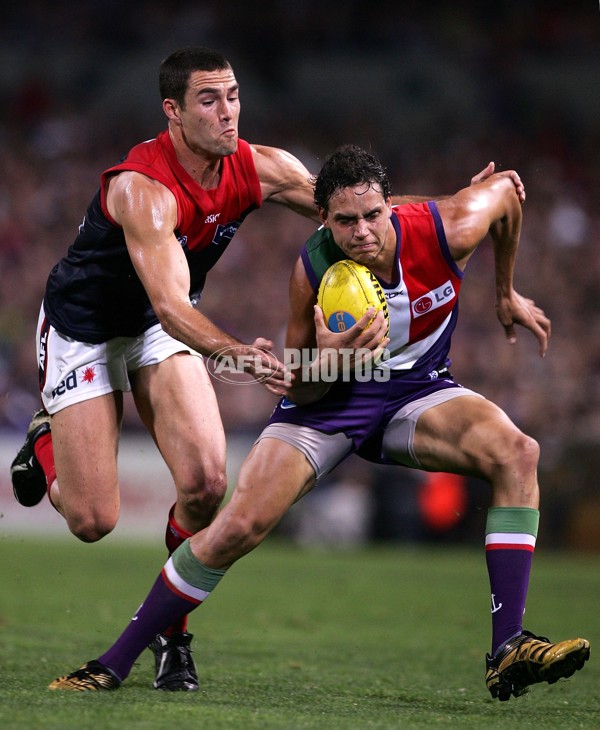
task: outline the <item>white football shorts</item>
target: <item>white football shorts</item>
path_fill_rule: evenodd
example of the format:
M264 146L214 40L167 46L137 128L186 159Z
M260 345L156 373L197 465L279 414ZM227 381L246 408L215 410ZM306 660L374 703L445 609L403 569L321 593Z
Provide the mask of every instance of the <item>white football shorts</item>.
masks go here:
M159 323L136 337L118 337L99 344L94 344L77 341L58 332L48 323L42 306L37 326L36 349L40 380L40 389L43 405L51 415L70 405L116 391L131 391L129 374L145 366L156 364L165 360L174 354L184 352L202 358L199 353L165 333Z

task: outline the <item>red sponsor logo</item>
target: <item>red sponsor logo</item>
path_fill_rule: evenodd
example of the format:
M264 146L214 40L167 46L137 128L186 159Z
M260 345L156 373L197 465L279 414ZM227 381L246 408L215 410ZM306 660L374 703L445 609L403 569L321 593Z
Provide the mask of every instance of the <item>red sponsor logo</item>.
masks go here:
M426 295L415 302L413 306L415 313L419 314L423 314L429 310L432 306L433 302L430 296Z

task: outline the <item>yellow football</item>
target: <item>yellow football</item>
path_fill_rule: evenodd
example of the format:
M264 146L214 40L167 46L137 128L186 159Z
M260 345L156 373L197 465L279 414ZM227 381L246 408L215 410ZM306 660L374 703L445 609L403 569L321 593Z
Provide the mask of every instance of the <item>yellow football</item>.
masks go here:
M323 311L328 328L335 332L343 332L356 323L365 313L369 307L374 307L376 311L384 311L389 333L389 313L384 293L377 279L368 268L350 259L346 259L335 263L327 269L320 283L317 302Z

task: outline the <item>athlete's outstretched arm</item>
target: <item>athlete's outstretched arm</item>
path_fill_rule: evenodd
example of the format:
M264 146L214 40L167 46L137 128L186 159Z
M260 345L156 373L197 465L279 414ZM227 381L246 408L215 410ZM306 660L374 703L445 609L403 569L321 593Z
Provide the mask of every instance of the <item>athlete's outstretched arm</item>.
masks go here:
M438 201L451 197L450 195L434 196L425 196L403 195L401 196L393 196L392 201L393 205L398 205L408 203L412 203L425 202L429 200L434 200ZM516 171L512 170L506 170L495 174L506 177L512 180L516 193L522 205L526 199L525 189L520 177ZM495 171L495 164L492 160L479 172L471 178L471 185L476 185L488 179Z
M515 291L513 282L522 221L522 210L520 201L512 180L506 175L497 174L479 184L465 188L451 198L438 203L450 251L458 266L463 270L472 254L489 233L492 239L494 252L496 291L496 307L497 315L511 344L516 341L514 324L520 324L533 332L540 344L540 354L545 356L551 331L550 321L533 301L522 296Z
M107 194L107 207L113 219L123 227L128 251L136 271L147 293L153 308L165 332L206 356L213 356L225 348L234 348L233 352L243 357L244 369L254 376L258 374L267 389L278 395L283 394L284 366L269 351L273 343L260 337L251 345L246 345L222 330L193 306L189 298L190 274L187 261L175 234L177 219L177 208L174 196L164 185L137 172L121 172L111 180ZM263 377L267 371L272 373L268 380Z
M314 189L313 185L314 177L298 159L287 151L277 148L253 144L251 146L264 200L282 204L304 216L320 222L313 199ZM393 205L447 199L449 195L437 196L397 195L392 197ZM525 189L518 174L514 169L496 173L511 180L521 203L525 202ZM491 162L484 168L471 178L471 186L488 179L494 172L496 163Z
M294 156L288 152L278 148L259 145L251 145L255 164L259 179L264 200L281 204L302 215L317 221L319 220L313 197L314 190L312 181L313 177L304 165Z

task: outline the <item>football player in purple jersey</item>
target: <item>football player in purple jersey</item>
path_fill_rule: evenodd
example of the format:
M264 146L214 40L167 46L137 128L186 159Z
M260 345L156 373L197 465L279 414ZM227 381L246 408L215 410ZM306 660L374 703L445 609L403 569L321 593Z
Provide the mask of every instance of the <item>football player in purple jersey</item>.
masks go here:
M503 701L523 694L529 685L571 676L590 656L590 643L581 637L554 643L523 629L522 623L539 520L538 444L516 426L496 404L455 382L450 372L450 338L456 322L459 290L467 262L489 233L494 253L497 315L510 343L516 342L515 325L529 329L539 341L540 355L546 355L551 323L538 305L514 291L513 279L522 221L521 203L510 178L496 174L444 200L393 206L388 178L377 158L355 146L344 146L328 158L316 180L314 195L322 226L307 242L292 273L286 346L296 351L316 347L316 358L296 376L242 466L233 496L210 525L183 543L172 554L128 627L108 650L79 669L50 683L53 690L116 689L129 674L135 660L155 635L196 608L211 594L232 564L261 543L289 508L352 452L374 462L475 476L490 484L491 497L485 532L485 548L491 595L492 628L491 649L486 658L486 685L493 698ZM383 313L370 310L352 327L341 334L329 331L316 301L318 285L329 265L345 257L366 265L384 289L397 294L389 311L389 337ZM343 366L348 348L357 356L335 381L321 375ZM361 377L368 370L388 370L388 378ZM430 306L413 306L429 296Z

